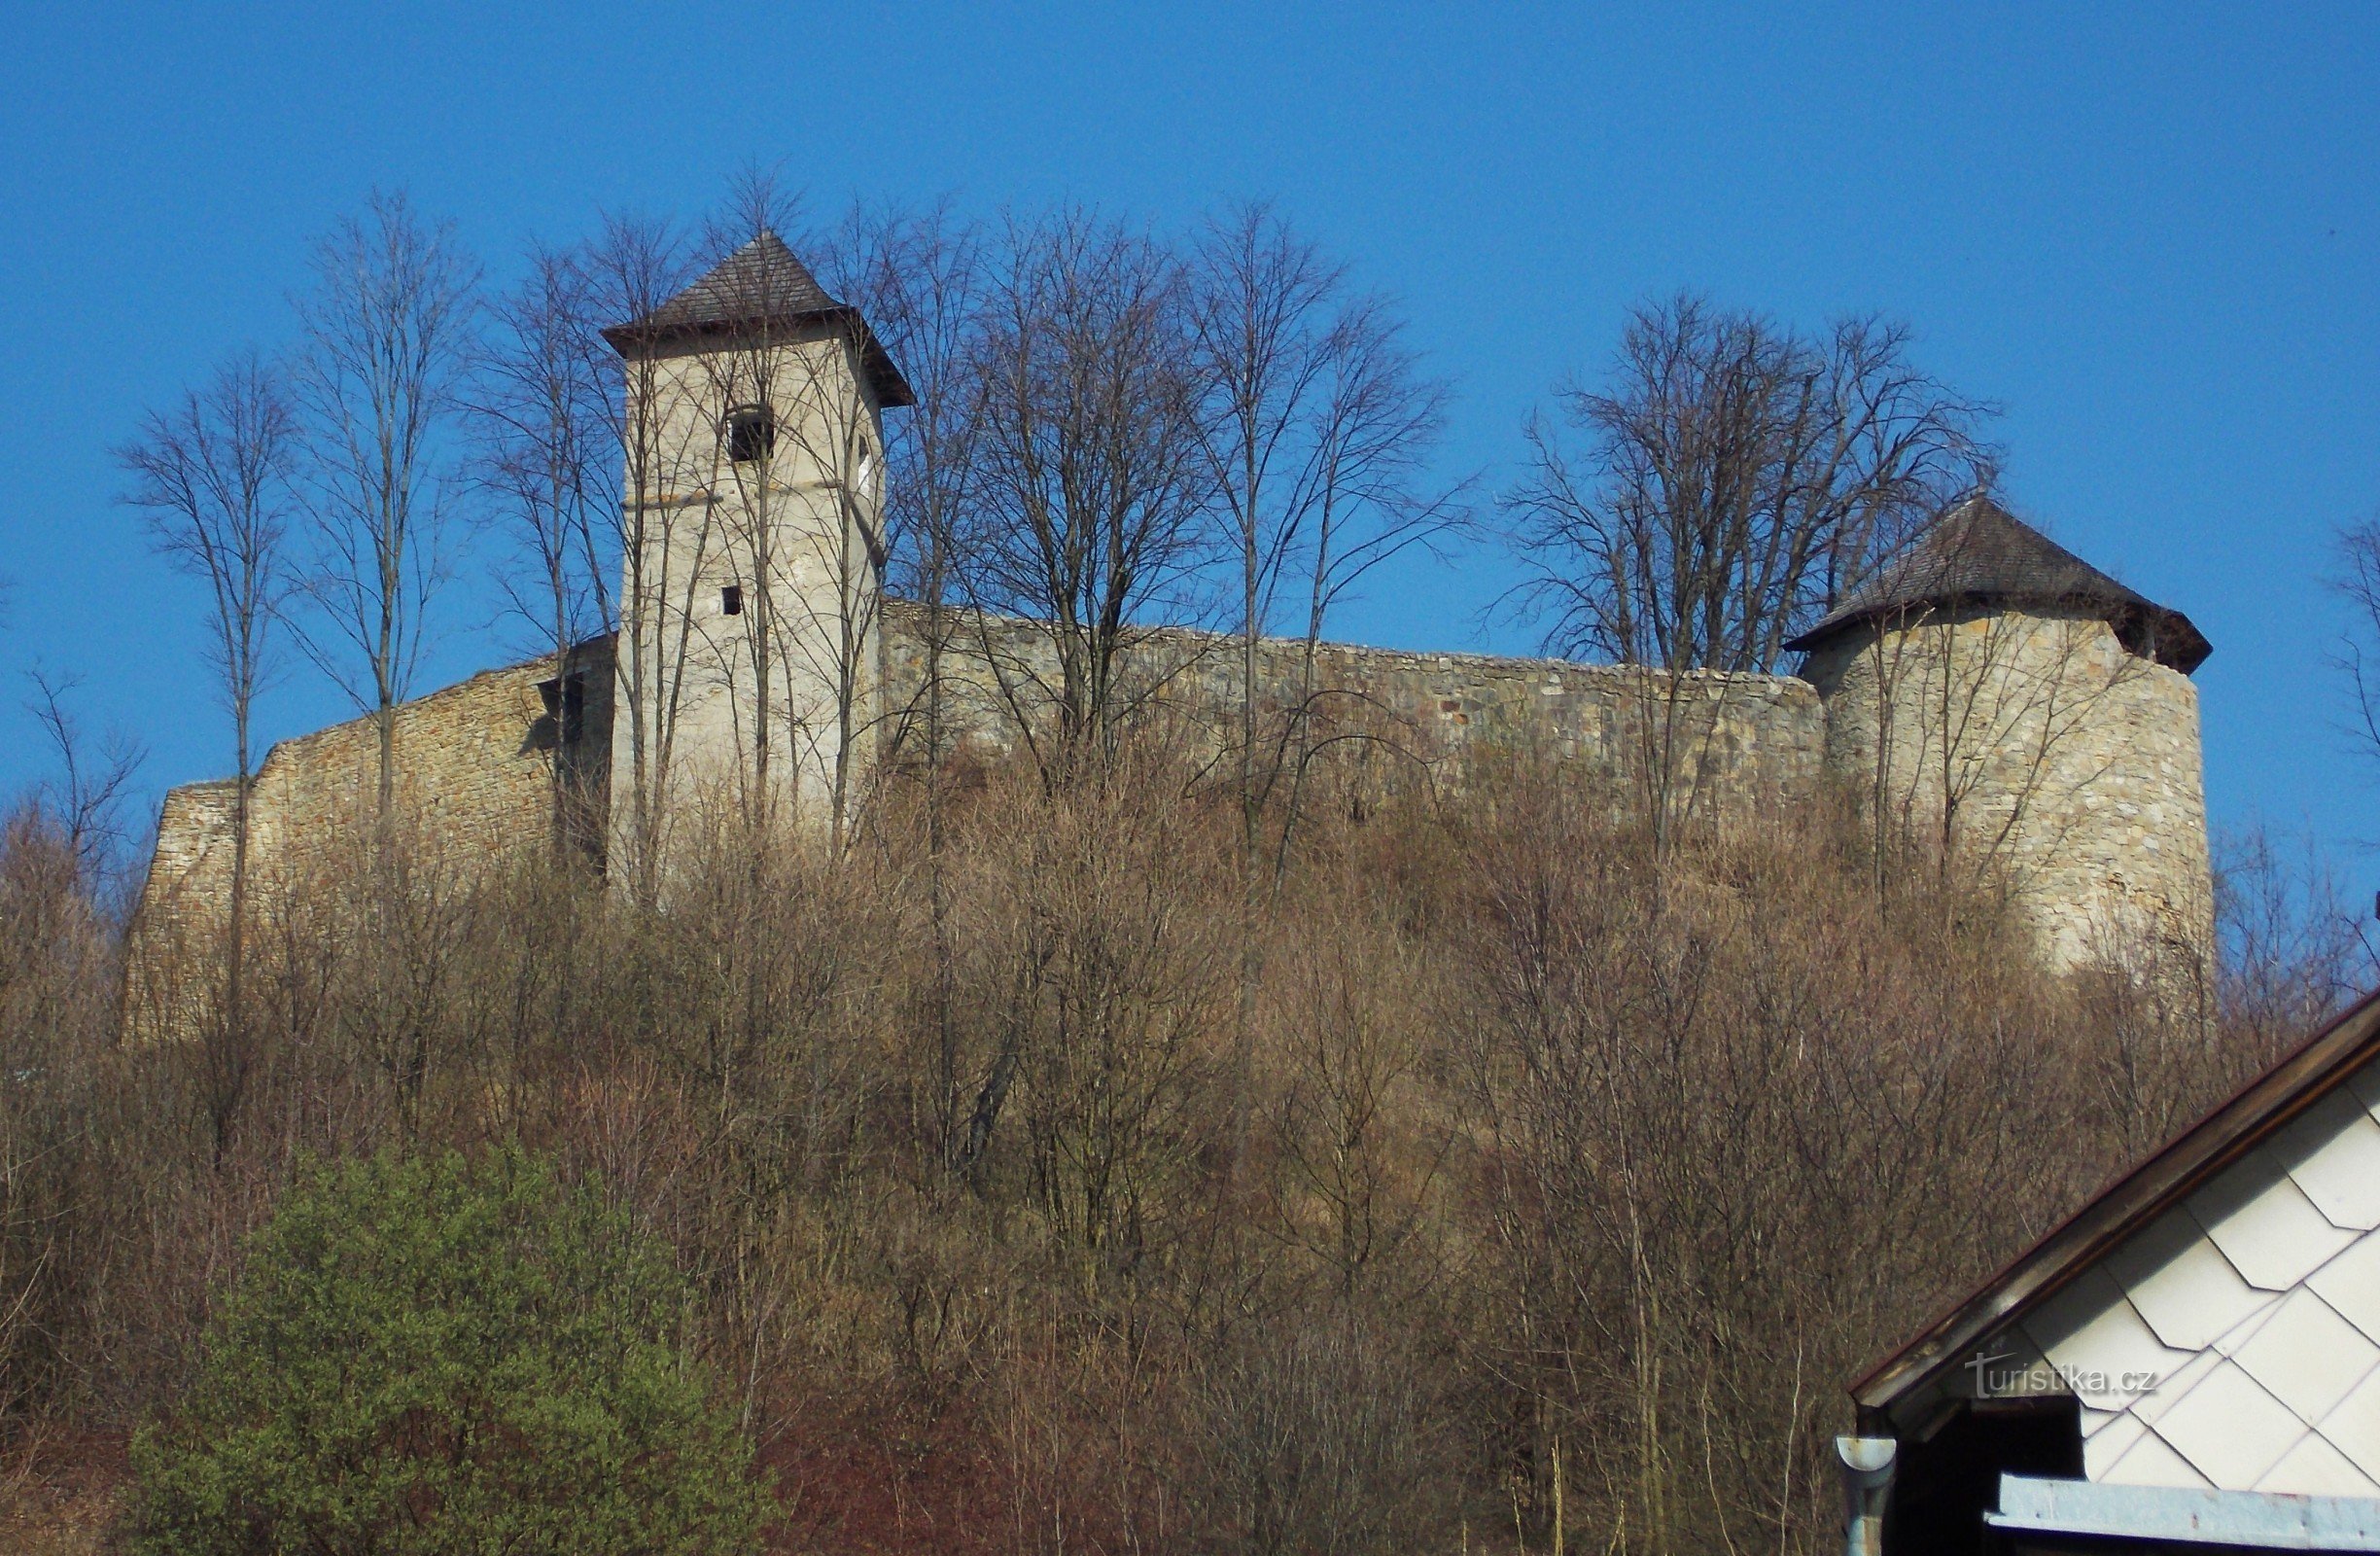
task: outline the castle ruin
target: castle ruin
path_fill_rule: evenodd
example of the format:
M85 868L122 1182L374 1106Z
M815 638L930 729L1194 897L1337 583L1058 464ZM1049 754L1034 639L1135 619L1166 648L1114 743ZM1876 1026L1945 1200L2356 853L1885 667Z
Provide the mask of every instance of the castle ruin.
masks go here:
M606 332L625 367L626 531L616 633L406 702L396 717L400 804L411 826L442 847L476 856L554 832L558 795L585 805L588 851L615 877L665 859L685 817L715 796L793 827L841 831L885 764L912 760L929 674L948 746L1011 751L1055 706L1062 670L1035 623L891 600L883 586L884 413L912 404L910 386L858 313L829 296L783 243L764 234L654 312ZM1615 794L1656 767L1708 813L1724 819L1845 786L1875 825L1988 863L2057 968L2078 967L2121 940L2208 947L2213 914L2193 670L2209 649L2188 619L2129 591L1978 493L1941 517L1907 555L1798 641L1802 674L1764 676L1269 641L1259 654L1259 701L1337 700L1396 739L1407 763L1451 781L1486 751L1540 756ZM354 835L375 798L375 735L362 719L277 744L253 781L251 860L261 878L335 868L334 839ZM141 904L135 945L208 936L228 901L232 781L171 791ZM1155 627L1130 638L1120 671L1147 700L1228 746L1241 689L1233 639Z

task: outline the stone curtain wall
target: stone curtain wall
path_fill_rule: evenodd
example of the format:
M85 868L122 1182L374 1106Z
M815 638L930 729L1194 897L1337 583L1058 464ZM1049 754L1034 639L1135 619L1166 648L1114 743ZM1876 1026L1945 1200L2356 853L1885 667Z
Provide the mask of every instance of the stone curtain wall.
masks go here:
M1825 750L1825 715L1812 689L1794 678L1695 674L1675 682L1643 670L1542 660L1317 645L1310 673L1300 643L1270 639L1260 646L1261 710L1270 721L1303 700L1337 770L1363 769L1374 791L1459 790L1466 761L1483 757L1548 757L1612 785L1616 800L1667 735L1685 791L1716 814L1814 792ZM554 677L551 656L483 674L402 706L397 720L400 808L406 832L479 859L550 831L548 765L556 729L538 685ZM368 718L276 744L261 768L252 803L252 872L261 911L272 894L349 866L371 819L376 783L376 735ZM1056 667L1048 634L1029 621L948 612L943 668L949 756L998 759L1020 754L1027 723L1045 739L1054 724ZM214 932L229 894L232 784L222 781L179 787L167 795L139 915L143 942L188 944ZM1165 628L1141 635L1128 651L1120 681L1137 719L1167 719L1216 754L1236 741L1240 643L1227 636ZM888 708L878 738L889 760L916 760L922 752L928 613L914 604L887 602L882 632ZM573 666L586 687L578 779L601 805L613 737L612 639L577 650Z
M2013 887L2056 966L2072 966L2142 933L2199 951L2213 943L2195 693L2188 677L2126 654L2103 622L2010 614L1935 619L1883 639L1855 636L1820 652L1801 678L1696 673L1673 679L1642 668L1326 645L1269 639L1259 647L1260 717L1270 728L1303 702L1330 780L1358 798L1416 793L1457 795L1480 762L1552 759L1609 793L1614 807L1644 804L1664 773L1671 815L1722 822L1813 794L1831 776L1873 797L1881 750L1888 819L1922 835L1953 796L1963 847L1985 852ZM402 707L397 732L402 827L456 859L483 859L552 832L549 776L556 725L538 685L555 678L551 656L480 675ZM252 868L259 913L357 862L374 801L377 746L368 718L276 745L262 768L254 800ZM1047 629L1024 619L942 612L944 760L1001 760L1055 726L1056 656ZM168 794L130 954L135 979L214 942L228 895L232 788L216 781ZM1236 745L1241 644L1230 636L1163 628L1139 635L1125 652L1118 690L1138 720L1163 720L1217 758ZM885 700L873 746L894 765L926 760L925 682L933 617L914 603L886 602L881 636ZM607 799L612 735L613 642L606 638L573 653L584 698L570 774L599 818Z
M1278 728L1285 712L1303 705L1315 742L1328 742L1333 771L1363 768L1365 786L1385 794L1419 786L1459 793L1467 763L1482 759L1550 758L1610 787L1617 802L1651 772L1669 772L1672 807L1723 813L1815 792L1825 753L1825 715L1813 689L1795 678L1697 672L1675 679L1637 667L1318 644L1310 667L1299 640L1266 639L1258 647L1259 726ZM950 610L940 615L945 756L1012 756L1026 746L1025 725L1044 744L1056 730L1059 662L1048 629L1029 620ZM1138 718L1167 718L1218 757L1237 747L1242 644L1233 635L1155 628L1130 642L1118 673L1119 692ZM923 606L888 603L884 622L889 753L892 760L915 760L925 745L925 694L934 621Z
M1821 649L1803 669L1828 705L1828 766L1893 826L1926 846L1948 844L1974 866L1996 870L2040 933L2051 964L2065 969L2149 939L2202 955L2213 943L2213 909L2195 689L2188 676L2126 652L2106 622L2096 618L2011 612L1935 613L1892 631L1850 634Z
M522 841L552 836L551 767L558 730L540 683L555 679L554 658L549 656L488 672L401 706L397 716L398 811L403 836L432 838L448 859L484 859ZM369 857L365 847L376 807L378 748L374 723L363 717L274 745L259 769L251 800L250 889L254 912L263 921L297 893L335 881ZM134 993L178 958L211 951L228 910L233 852L234 782L221 780L174 789L163 801L156 849L139 903L126 970ZM581 681L580 738L564 758L573 783L600 792L608 763L613 673L611 641L605 638L573 651L570 673ZM175 1012L177 1025L195 1018L188 1009Z

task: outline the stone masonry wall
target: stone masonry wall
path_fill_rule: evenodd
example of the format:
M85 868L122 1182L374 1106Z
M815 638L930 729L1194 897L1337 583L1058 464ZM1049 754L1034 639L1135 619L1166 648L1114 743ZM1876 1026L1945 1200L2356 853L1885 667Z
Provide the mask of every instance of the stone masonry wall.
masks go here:
M1725 811L1810 794L1818 783L1825 746L1825 713L1812 688L1791 677L1695 672L1676 679L1641 668L1464 654L1420 653L1327 643L1316 645L1311 669L1298 640L1266 639L1258 647L1259 718L1276 726L1284 710L1305 705L1316 739L1360 735L1338 743L1348 760L1369 762L1383 788L1414 779L1459 788L1467 761L1490 755L1546 757L1615 790L1654 772L1673 772L1672 805ZM1061 677L1050 630L1032 620L949 611L942 618L946 741L1007 755L1025 743L1024 725L1045 741L1054 730ZM1232 635L1156 628L1131 641L1118 675L1120 693L1139 714L1172 718L1218 754L1236 745L1242 643ZM931 622L922 606L896 602L886 606L883 632L893 760L919 743Z
M1675 683L1642 670L1548 660L1318 645L1309 673L1300 643L1269 639L1259 651L1266 715L1308 701L1317 738L1339 736L1346 762L1370 764L1382 791L1413 782L1459 786L1467 759L1493 753L1545 756L1616 786L1637 774L1666 733L1695 802L1718 811L1811 793L1826 748L1824 713L1813 690L1794 678L1695 674ZM397 725L400 810L408 833L436 838L461 856L485 857L550 829L549 765L556 728L538 685L555 678L551 656L481 674L402 707ZM353 861L376 796L376 738L369 719L357 719L275 745L261 767L252 801L252 874L259 903ZM1056 659L1046 631L1028 621L954 614L945 628L948 734L958 752L998 757L1017 752L1027 724L1046 737L1054 721ZM219 781L179 787L167 795L140 912L140 939L150 952L213 934L228 901L232 784ZM1231 741L1239 674L1236 638L1167 628L1142 634L1128 651L1121 681L1140 716L1173 718L1218 752ZM896 762L918 755L927 632L923 608L893 601L885 608L882 632L889 708L880 745ZM585 679L579 779L599 806L612 741L612 644L608 638L576 651L573 671Z
M1672 812L1725 820L1809 795L1831 774L1873 794L1883 751L1884 800L1912 831L1953 792L1967 834L1991 840L2058 965L2079 963L2114 930L2209 945L2211 913L2194 690L2187 677L2128 654L2100 621L2008 615L1934 621L1885 642L1853 636L1815 655L1804 679L1698 672L1673 679L1642 668L1321 644L1268 639L1259 648L1260 711L1269 724L1304 704L1339 773L1356 771L1369 789L1458 792L1478 760L1550 758L1623 800L1643 800L1649 776L1667 772ZM551 656L482 674L406 705L398 716L400 812L409 832L476 859L550 833L555 719L539 685L555 680ZM881 633L885 694L876 749L893 763L922 760L928 643L941 624L946 757L1006 757L1054 730L1058 659L1047 628L1030 621L887 602ZM273 747L255 788L252 866L259 906L354 860L376 791L376 744L369 720L354 720ZM222 781L182 787L167 795L133 947L134 975L217 933L228 895L232 785ZM1170 719L1217 755L1234 744L1241 644L1229 636L1163 628L1138 635L1124 653L1118 690L1139 717ZM584 697L570 773L599 816L609 777L614 680L611 639L573 651ZM1964 733L1942 741L1945 711Z
M1891 631L1851 633L1817 651L1803 670L1828 702L1827 766L1917 842L1953 848L1973 865L1992 866L2040 932L2051 965L2069 968L2146 937L2201 953L2212 945L2212 898L2195 687L2186 675L2126 652L2106 622L2092 616L1970 611L1933 614Z
M555 680L553 655L484 673L401 706L396 730L398 814L406 835L436 838L454 857L487 857L526 839L551 835L551 777L558 724L539 684ZM251 799L250 882L255 912L269 917L276 902L353 867L376 808L378 747L373 722L362 717L274 745L258 770ZM156 850L141 898L128 963L134 986L172 957L211 946L228 910L232 866L234 782L220 780L177 788L164 796ZM580 738L565 759L572 781L600 789L608 760L613 672L609 638L575 649L569 672L581 680Z
M620 722L610 761L620 779L621 851L633 847L637 781L667 783L648 802L663 826L654 845L666 854L668 820L690 814L706 796L732 791L764 721L772 746L770 808L789 817L826 813L842 753L838 704L847 666L866 662L874 646L842 643L844 623L862 619L880 585L871 548L881 531L881 420L849 333L840 322L817 321L724 348L692 339L636 353L628 370L651 458L634 514L641 565L624 565L619 598L649 626L625 652L646 656L641 685L672 688L673 755L665 775L638 767L633 725ZM753 456L738 462L719 431L732 409L776 407L774 431Z

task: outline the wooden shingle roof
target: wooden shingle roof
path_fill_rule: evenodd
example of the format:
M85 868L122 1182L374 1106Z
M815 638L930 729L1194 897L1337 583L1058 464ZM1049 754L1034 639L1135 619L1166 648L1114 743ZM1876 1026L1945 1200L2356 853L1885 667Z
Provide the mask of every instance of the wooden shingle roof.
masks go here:
M687 287L642 317L604 330L605 337L625 356L701 336L732 336L762 329L819 320L854 330L873 390L882 405L904 407L915 403L910 386L858 310L832 297L775 232L763 230Z
M2107 619L2128 650L2187 674L2207 658L2212 646L2185 615L2152 602L2075 555L2012 514L1980 491L1943 513L1911 549L1786 648L1804 653L1851 629L1937 609L1980 606L2054 605L2092 611Z

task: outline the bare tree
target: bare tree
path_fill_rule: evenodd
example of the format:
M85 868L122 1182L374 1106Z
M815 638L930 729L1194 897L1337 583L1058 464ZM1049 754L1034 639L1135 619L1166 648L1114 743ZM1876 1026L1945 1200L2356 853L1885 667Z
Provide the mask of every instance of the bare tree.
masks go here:
M1128 647L1150 611L1182 610L1202 557L1200 526L1212 479L1200 437L1199 384L1192 369L1190 294L1179 260L1149 238L1076 210L1032 225L1011 222L987 307L978 374L981 417L966 573L976 604L1024 617L1048 653L1044 665L994 651L986 625L985 655L1045 774L1057 776L1109 747L1134 694L1119 679ZM1056 711L1056 750L1045 749L1034 727L1042 705Z
M2330 656L2333 666L2346 677L2350 698L2349 731L2360 751L2380 760L2380 514L2342 527L2334 537L2329 584L2349 607L2349 626L2336 641Z
M1384 1326L1326 1325L1300 1314L1280 1324L1256 1326L1236 1346L1207 1358L1190 1390L1195 1402L1193 1451L1198 1476L1191 1503L1204 1509L1213 1526L1194 1548L1238 1551L1249 1556L1285 1556L1302 1551L1346 1556L1413 1550L1435 1513L1419 1490L1432 1450L1444 1451L1411 1348Z
M1266 845L1261 834L1264 810L1283 772L1300 773L1312 724L1314 654L1331 610L1373 569L1417 546L1435 547L1465 522L1464 484L1425 489L1424 465L1442 432L1449 393L1444 381L1423 376L1385 300L1353 292L1343 268L1299 235L1266 203L1234 206L1210 220L1196 245L1195 360L1207 398L1202 440L1232 562L1240 641L1239 785L1251 891ZM1301 639L1296 685L1277 688L1286 706L1278 728L1260 730L1263 639L1285 630ZM1295 809L1282 821L1284 851Z
M478 478L494 498L529 568L524 575L506 574L506 587L515 608L541 630L553 660L552 818L557 847L584 829L583 796L575 792L586 691L584 669L574 658L578 644L612 626L612 552L620 500L621 462L612 437L610 349L602 340L591 268L578 252L533 248L524 280L490 306L491 331L472 376L470 412L478 451Z
M657 352L628 350L599 359L606 373L611 453L619 471L615 545L621 558L614 722L626 730L626 772L613 771L614 816L610 854L640 902L652 901L662 847L697 619L694 604L720 538L710 507L688 493L695 431L669 407L669 366ZM665 222L613 214L580 258L594 310L616 328L650 316L684 286L689 271L683 239ZM627 803L616 803L623 783Z
M794 581L800 548L789 530L799 450L791 426L801 415L787 413L815 374L803 371L805 277L792 265L771 263L765 248L798 221L798 197L766 170L752 167L739 176L706 236L707 257L717 264L744 252L760 257L737 275L736 334L700 359L707 411L719 432L708 474L713 502L739 562L740 606L730 636L742 640L726 650L729 675L749 682L752 723L737 731L743 757L736 778L748 827L776 815L779 745L795 743L795 725L813 710L799 706L788 659L802 610ZM787 780L797 804L800 774L796 767Z
M980 428L974 380L984 272L981 234L943 203L913 210L852 208L823 248L834 290L867 318L911 387L916 404L885 426L884 545L891 560L886 587L912 602L910 625L919 654L916 685L887 688L887 744L920 773L927 850L925 884L930 935L925 1070L930 1101L924 1121L937 1160L956 1168L964 1156L970 1079L961 1059L949 854L948 768L956 741L949 693L949 657L967 630L966 613L955 607L965 591L954 575L963 558L963 532L975 473L975 437Z
M880 411L912 398L851 293L827 294L790 254L751 273L761 283L754 318L731 351L712 359L723 399L770 406L770 432L753 458L729 462L747 525L760 608L749 627L758 671L778 684L784 732L799 774L823 785L829 851L843 853L882 715L879 669L884 579L892 540L885 528L888 435ZM714 242L720 249L775 242L794 226L798 204L766 174L746 174ZM881 248L891 230L869 238L851 225L822 245L871 294L897 287L889 270L902 262Z
M0 1070L9 1079L0 1089L0 1404L18 1445L38 1440L43 1406L59 1398L85 1354L73 1343L81 1316L88 1311L88 1241L81 1233L101 1184L88 1171L101 1084L108 1073L120 1002L115 938L91 879L49 796L18 796L0 825ZM12 1494L20 1490L28 1456L18 1447L6 1480Z
M977 388L974 380L985 275L982 234L943 202L917 209L853 207L822 245L835 292L867 320L909 384L916 404L886 424L881 507L888 588L916 604L923 661L910 705L886 707L882 716L893 721L892 738L918 753L930 784L951 753L944 660L963 623L953 603L962 592L953 576L962 556L962 527L976 477ZM938 824L939 810L929 791L929 826Z
M34 692L26 705L56 757L57 773L36 791L36 800L50 811L82 877L94 888L119 871L128 830L122 810L133 779L147 754L137 741L116 728L93 741L67 702L83 683L80 677L55 675L37 666L26 672Z
M1912 844L1936 871L2019 895L2034 884L2033 874L2059 858L2070 831L2085 818L2086 795L2107 777L2117 749L2093 747L2090 737L2107 724L2112 705L2144 676L2147 662L2125 650L2106 623L2088 616L1988 612L1926 605L1894 615L1861 652L1875 686L1871 797L1879 869Z
M1957 395L1910 364L1907 328L1869 317L1846 317L1817 339L1687 294L1634 310L1604 386L1564 388L1558 423L1541 414L1529 423L1530 472L1505 501L1513 542L1528 573L1507 602L1545 624L1549 651L1646 666L1631 760L1660 850L1703 807L1708 750L1734 686L1687 680L1686 670L1773 671L1787 642L1830 609L1958 490L1976 484L1990 456L1977 433L1991 407Z
M224 997L210 1031L211 1106L219 1158L250 1062L245 1005L245 976L254 770L252 736L254 702L276 668L271 631L288 585L285 552L297 427L279 380L252 353L220 370L205 389L188 392L171 411L152 411L115 457L133 483L123 500L143 513L157 547L208 587L207 655L233 728L235 761L228 899L223 931Z
M689 358L682 394L700 404L693 417L715 432L708 453L690 449L734 565L734 603L712 622L706 660L732 690L737 797L748 827L821 803L831 848L841 852L863 762L862 736L873 731L884 540L877 523L884 475L878 407L907 398L859 313L826 294L780 235L794 229L798 203L764 171L739 179L706 244L718 264L709 286L731 299L734 325Z
M1841 319L1822 340L1802 336L1755 314L1724 311L1691 294L1634 310L1604 388L1569 387L1560 393L1561 426L1541 415L1530 422L1531 473L1507 500L1516 545L1531 572L1516 602L1547 619L1549 648L1668 669L1772 670L1787 641L1815 620L1955 492L1975 485L1989 457L1976 431L1991 407L1955 394L1908 361L1908 329L1869 316ZM1574 450L1564 429L1588 441Z
M2222 941L2221 993L2226 1029L2246 1040L2233 1046L2250 1067L2263 1064L2373 986L2380 964L2380 935L2346 898L2333 865L2322 855L2312 835L2280 838L2261 823L2217 841L2218 932Z
M328 623L326 634L299 636L301 645L375 722L378 745L376 814L385 833L395 806L395 714L410 693L423 643L426 609L444 574L445 493L440 488L440 432L455 407L472 329L477 269L458 249L449 224L426 222L402 194L374 194L362 213L339 221L313 252L314 290L299 304L304 336L294 380L306 433L303 492L317 549L307 585Z
M1237 782L1242 832L1241 991L1237 1066L1244 1094L1263 950L1260 923L1265 896L1278 888L1297 807L1281 815L1278 846L1268 834L1267 812L1283 773L1301 774L1312 722L1314 654L1330 606L1368 570L1414 545L1432 543L1460 513L1451 497L1422 497L1415 491L1418 470L1443 422L1446 388L1420 376L1383 301L1353 293L1343 270L1264 204L1244 204L1210 218L1193 254L1192 360L1202 390L1201 440L1229 566L1238 630ZM1266 664L1265 639L1285 624L1302 637L1296 686L1274 685L1278 667ZM1268 692L1282 703L1277 724L1265 728Z

